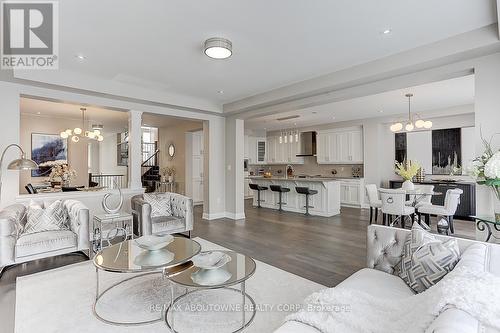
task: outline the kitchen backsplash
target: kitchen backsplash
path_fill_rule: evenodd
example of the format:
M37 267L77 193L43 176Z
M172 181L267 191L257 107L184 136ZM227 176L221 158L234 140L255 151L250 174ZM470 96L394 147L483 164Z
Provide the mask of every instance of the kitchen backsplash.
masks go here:
M332 165L318 164L316 161L316 157L309 156L305 158L304 164L298 164L292 165L294 171L294 175L320 175L325 176L348 177L353 177L353 170L360 175L358 176L363 178L363 165L358 164L354 165L347 164L345 165L337 165L339 164ZM286 164L281 165L254 165L250 166L248 171L253 172L257 174L259 169L263 169L266 171L271 171L275 175L286 175ZM336 170L336 175L332 174L332 170Z

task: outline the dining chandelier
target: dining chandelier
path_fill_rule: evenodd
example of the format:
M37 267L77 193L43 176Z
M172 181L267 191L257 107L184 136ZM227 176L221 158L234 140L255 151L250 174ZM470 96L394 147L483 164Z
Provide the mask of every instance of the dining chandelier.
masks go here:
M408 93L404 96L408 98L408 119L403 126L403 122L399 122L393 123L390 127L391 132L397 132L402 130L404 128L407 132L413 131L415 127L421 129L419 128L424 128L428 129L432 128L432 121L426 121L420 118L420 116L416 115L417 121L411 114L411 99L414 95L412 93Z
M104 140L103 136L100 129L86 129L85 116L86 108L80 108L82 115L82 127L76 127L73 129L67 129L61 132L60 136L65 139L71 137L71 140L76 143L80 141L81 138L96 140L100 142Z

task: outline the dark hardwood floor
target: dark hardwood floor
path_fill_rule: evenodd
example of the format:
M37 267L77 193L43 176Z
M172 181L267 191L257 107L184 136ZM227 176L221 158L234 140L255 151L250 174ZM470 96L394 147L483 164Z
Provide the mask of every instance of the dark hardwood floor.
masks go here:
M354 272L365 267L366 249L366 228L369 223L368 209L342 208L341 214L332 218L308 217L300 214L284 212L263 208L259 209L252 207L250 199L245 201L246 219L237 221L226 219L208 221L202 219L202 206L195 206L195 216L194 235L228 248L251 256L256 259L326 286L335 286ZM0 279L0 332L14 332L15 292L17 277L34 273L86 260L82 255L70 254L27 263L9 268L2 275ZM468 221L455 221L456 237L475 238L475 224ZM432 226L435 232L435 220Z
M246 200L245 205L246 219L237 221L226 219L209 221L201 219L201 206L195 207L195 218L194 235L231 249L251 256L256 259L311 280L327 286L335 286L357 270L365 267L366 255L366 229L369 224L369 211L365 209L342 208L341 215L329 218L305 216L300 214L287 212L280 212L276 210L252 207L251 200ZM475 238L475 226L473 222L456 220L455 225L456 237ZM435 233L436 222L433 218L432 228ZM381 223L381 215L378 222Z

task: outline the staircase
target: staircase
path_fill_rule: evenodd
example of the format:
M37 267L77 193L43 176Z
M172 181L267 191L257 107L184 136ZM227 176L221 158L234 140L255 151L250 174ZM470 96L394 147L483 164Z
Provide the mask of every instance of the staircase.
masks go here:
M156 183L160 181L160 173L159 175L160 167L156 165L154 166L148 167L147 171L143 173L142 178L141 176L142 185L145 189L145 192L154 192L156 188Z
M157 148L157 142L153 143L142 143L142 149L143 161L141 165L142 173L141 180L143 188L145 188L145 192L154 192L156 189L156 183L160 181L161 178L159 173L160 169L158 161L158 157L159 151Z

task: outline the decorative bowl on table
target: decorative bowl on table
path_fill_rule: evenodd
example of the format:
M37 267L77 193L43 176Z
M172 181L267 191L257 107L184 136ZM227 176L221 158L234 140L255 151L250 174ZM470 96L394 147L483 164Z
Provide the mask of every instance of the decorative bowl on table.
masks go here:
M217 251L206 251L200 253L191 259L194 265L199 268L208 270L217 269L223 266L231 261L231 257L227 254L223 252Z
M191 279L196 283L200 285L212 286L224 283L231 278L231 274L222 267L231 261L231 257L226 253L218 251L207 251L199 254L191 259L195 267L200 269L191 274Z
M135 243L142 249L149 251L157 251L163 248L169 244L175 239L172 235L157 236L159 235L147 235L139 238L135 239Z

